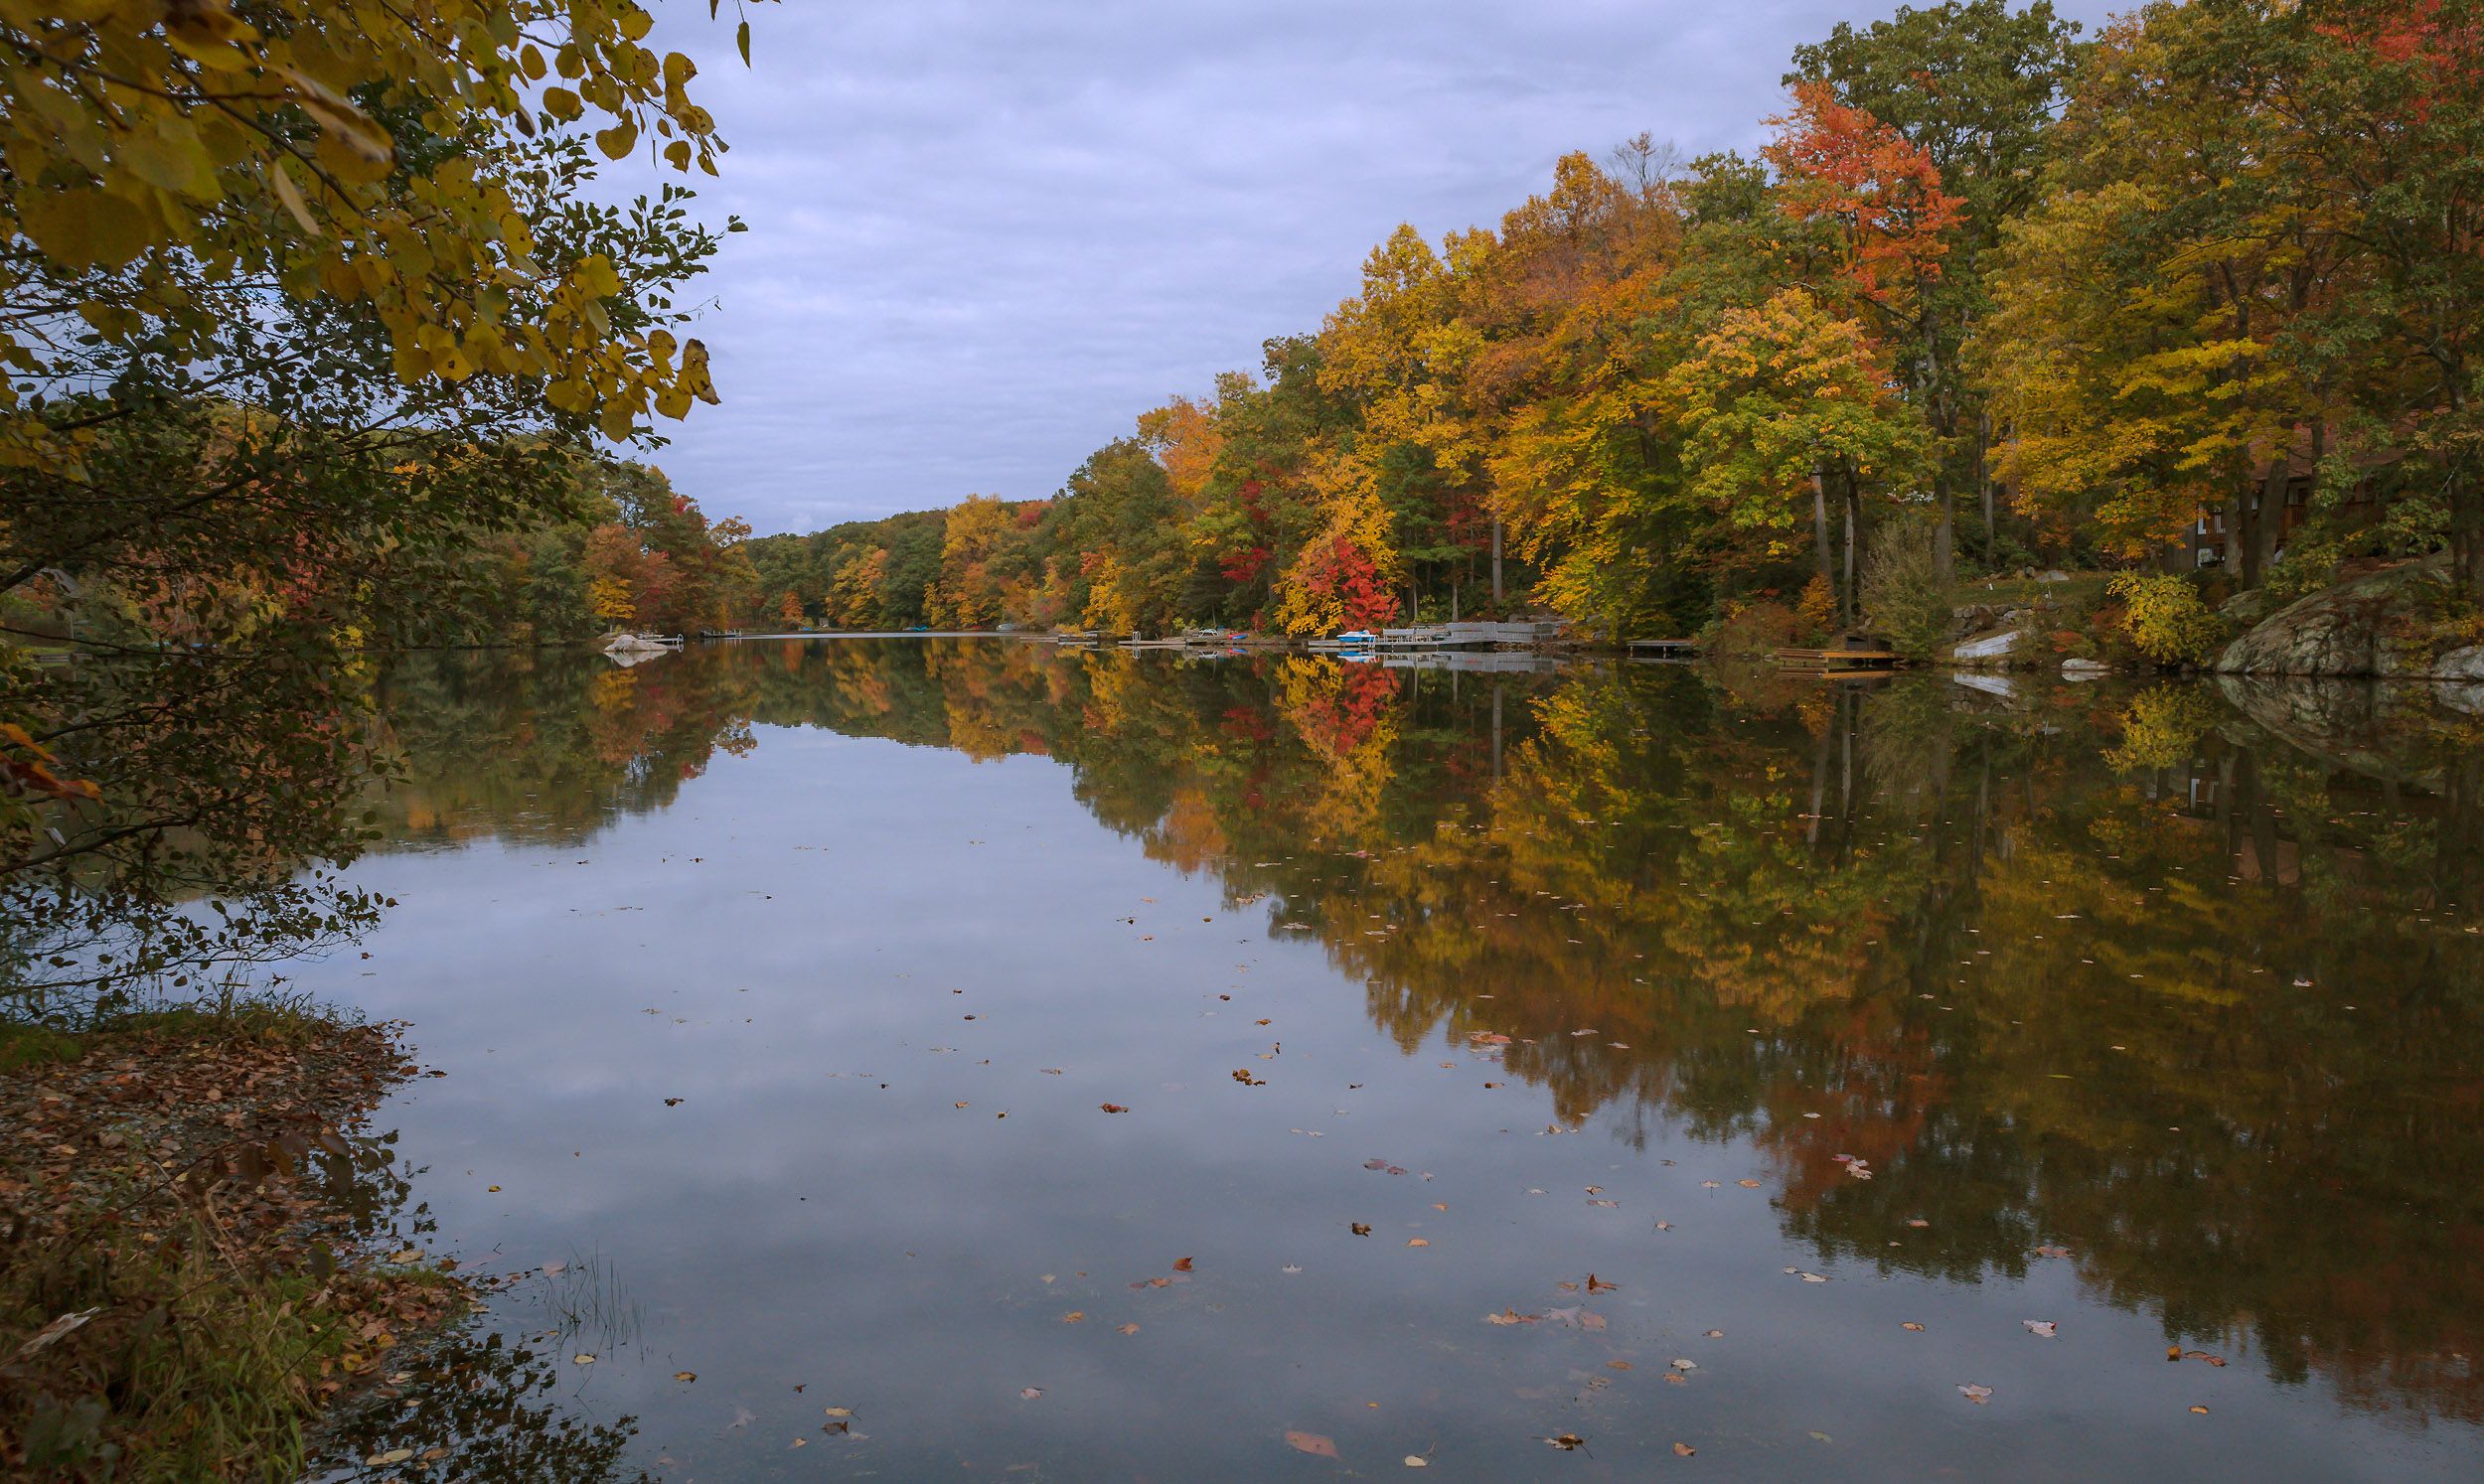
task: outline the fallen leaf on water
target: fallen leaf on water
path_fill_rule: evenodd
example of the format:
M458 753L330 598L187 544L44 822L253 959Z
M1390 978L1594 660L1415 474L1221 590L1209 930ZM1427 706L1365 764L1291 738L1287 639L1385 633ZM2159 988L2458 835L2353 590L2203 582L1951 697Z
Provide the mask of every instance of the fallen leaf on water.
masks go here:
M1912 1332L1924 1332L1926 1327L1920 1322L1907 1321L1901 1326L1906 1330Z
M1364 1237L1371 1235L1372 1227L1368 1224L1356 1222L1349 1225L1353 1235Z
M2203 1405L2193 1405L2188 1409L2190 1412L2197 1414L2208 1414L2210 1410L2209 1408Z
M1123 1113L1129 1111L1128 1107L1109 1103L1100 1104L1100 1110L1108 1113Z
M1575 1433L1565 1433L1544 1439L1548 1444L1562 1450L1574 1450L1582 1446L1585 1440Z
M1606 1362L1607 1368L1622 1371L1629 1371L1633 1369L1631 1363L1622 1360L1614 1360Z
M1446 1203L1441 1203L1437 1202L1433 1204L1433 1209L1444 1212L1448 1209Z
M1406 1245L1410 1248L1425 1248L1430 1245L1429 1241L1418 1237L1409 1239Z
M686 1371L681 1371L674 1374L674 1379L678 1382L689 1383L697 1381L696 1372Z
M1193 1258L1185 1257L1176 1261L1172 1265L1173 1270L1177 1271L1186 1272L1193 1270Z
M2071 1250L2065 1247L2046 1245L2034 1249L2034 1256L2051 1259L2068 1258L2071 1254Z
M1419 1455L1410 1455L1403 1458L1404 1466L1414 1468L1428 1467L1428 1460Z
M1281 1269L1282 1272L1288 1274L1298 1274L1304 1269L1298 1264L1286 1264Z
M1580 1285L1574 1282L1562 1281L1557 1283L1557 1290L1563 1292L1577 1292Z
M1607 1321L1603 1315L1590 1312L1581 1314L1579 1322L1582 1329L1592 1332L1604 1332L1607 1328Z
M1668 1363L1673 1370L1686 1373L1698 1369L1697 1363L1686 1358L1675 1358Z
M1704 1180L1700 1182L1701 1188L1710 1189L1720 1188L1720 1182L1713 1180Z
M1083 1310L1073 1310L1063 1315L1061 1322L1071 1324L1083 1322L1086 1316Z
M1679 1457L1689 1457L1694 1455L1696 1450L1693 1446L1676 1440L1672 1445L1672 1451Z
M1912 1218L1905 1224L1911 1228L1920 1229L1928 1228L1930 1224L1928 1220L1920 1218Z
M1340 1456L1332 1439L1320 1434L1290 1430L1285 1433L1286 1441L1297 1450L1311 1455L1336 1458Z
M1585 1193L1589 1195L1597 1195L1602 1193L1603 1187L1596 1185L1589 1185L1584 1187Z
M386 1261L391 1263L408 1263L418 1261L421 1255L418 1249L408 1248L389 1255Z
M567 1269L567 1265L565 1261L554 1261L543 1263L542 1269L545 1276L557 1276Z
M1138 1334L1140 1327L1136 1322L1127 1322L1117 1327L1117 1332L1126 1336Z
M680 1097L671 1097L664 1100L665 1106L670 1107L676 1107L686 1100Z
M1042 1394L1041 1389L1029 1386L1022 1388L1019 1394L1022 1400L1033 1400L1039 1398Z
M1704 1337L1713 1339L1724 1338L1724 1331L1717 1329L1712 1329L1704 1332Z
M1976 1405L1985 1405L1992 1393L1990 1388L1975 1384L1959 1384L1956 1389L1966 1400Z
M1811 1438L1824 1443L1833 1441L1830 1435L1818 1430L1811 1430L1808 1434Z
M1607 1198L1591 1198L1586 1203L1593 1207L1607 1209L1618 1209L1618 1201Z
M1825 1283L1831 1280L1827 1276L1811 1272L1805 1271L1799 1274L1802 1281L1810 1283Z
M410 1448L401 1447L371 1455L365 1459L365 1464L373 1466L385 1466L404 1462L413 1458L415 1452Z
M1750 1189L1760 1188L1762 1181L1746 1178L1736 1182L1740 1187Z
M596 1356L589 1353L579 1353L573 1356L573 1363L580 1365L590 1365L596 1362Z
M1512 1308L1505 1308L1501 1312L1484 1315L1485 1322L1495 1325L1509 1325L1532 1324L1538 1322L1540 1316L1519 1314Z
M956 1102L954 1105L955 1108L961 1110L968 1108L970 1105L966 1102Z
M840 1407L829 1407L824 1410L824 1415L833 1418L850 1418L853 1414L851 1409Z
M1618 1291L1620 1284L1602 1280L1592 1272L1587 1277L1586 1286L1588 1293Z
M2057 1321L2022 1320L2022 1324L2033 1335L2044 1338L2057 1338Z

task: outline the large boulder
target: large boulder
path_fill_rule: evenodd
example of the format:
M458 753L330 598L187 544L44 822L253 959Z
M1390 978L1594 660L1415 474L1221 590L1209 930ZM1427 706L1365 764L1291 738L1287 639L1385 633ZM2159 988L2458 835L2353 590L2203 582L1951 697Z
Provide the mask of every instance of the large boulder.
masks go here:
M2021 638L2018 630L2006 630L1999 633L1968 640L1957 645L1952 652L1952 661L1960 666L1981 667L1998 667L2008 660Z
M2469 716L2484 715L2484 645L2449 651L2438 658L2432 668L2432 674L2440 682L2437 688L2439 699L2450 708Z
M2431 672L2429 666L2404 652L2395 641L2392 619L2407 610L2416 587L2443 581L2444 563L2438 558L2406 564L2341 583L2306 596L2266 617L2225 649L2213 668L2224 674L2314 676L2392 676Z

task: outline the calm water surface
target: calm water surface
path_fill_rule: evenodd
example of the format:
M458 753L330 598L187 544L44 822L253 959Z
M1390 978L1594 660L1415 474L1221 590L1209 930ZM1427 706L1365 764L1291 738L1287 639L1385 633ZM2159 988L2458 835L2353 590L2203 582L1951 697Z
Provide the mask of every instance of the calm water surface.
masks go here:
M1021 641L770 641L694 649L628 670L573 653L418 660L388 677L384 706L411 779L384 803L389 842L353 871L400 904L364 949L300 968L301 985L410 1026L426 1077L382 1110L414 1173L423 1243L510 1282L476 1332L424 1361L349 1446L448 1451L371 1476L592 1478L1284 1479L1404 1473L1409 1454L1455 1478L2473 1477L2484 1465L2484 752L2452 711L2334 744L2323 725L2368 700L2023 682L2006 696L1927 677L1860 692L1675 668L1454 675L1306 659L1063 653Z

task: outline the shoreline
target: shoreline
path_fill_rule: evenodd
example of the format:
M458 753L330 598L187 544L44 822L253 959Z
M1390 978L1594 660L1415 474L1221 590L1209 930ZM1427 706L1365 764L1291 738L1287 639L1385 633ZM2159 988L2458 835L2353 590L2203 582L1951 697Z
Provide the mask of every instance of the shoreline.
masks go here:
M397 1024L365 1025L292 1002L142 1012L76 1034L12 1022L0 1036L0 1471L63 1478L296 1478L326 1425L372 1395L388 1393L393 1353L447 1331L477 1306L479 1290L446 1258L433 1262L396 1225L406 1193L389 1136L373 1137L366 1120L385 1095L421 1072L406 1056Z

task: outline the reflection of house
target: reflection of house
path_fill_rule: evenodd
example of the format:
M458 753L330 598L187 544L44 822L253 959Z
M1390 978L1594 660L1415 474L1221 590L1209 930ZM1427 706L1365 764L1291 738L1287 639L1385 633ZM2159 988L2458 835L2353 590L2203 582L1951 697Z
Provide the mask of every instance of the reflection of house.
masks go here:
M2287 457L2278 529L2271 547L2274 554L2282 555L2290 532L2308 519L2319 459L2310 426L2297 426ZM2201 567L2224 564L2230 559L2232 534L2225 506L2200 511L2189 538L2192 566ZM2378 503L2365 483L2359 483L2340 509L2350 524L2359 525L2378 514ZM2269 489L2270 462L2264 455L2255 453L2251 478L2250 509L2255 514ZM2361 461L2367 470L2396 460L2395 451Z

